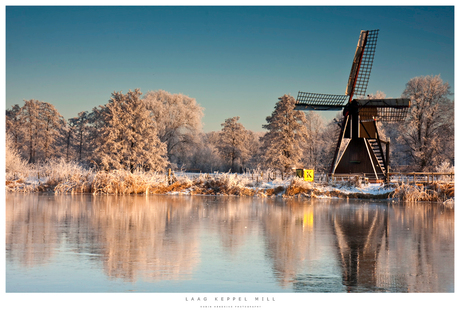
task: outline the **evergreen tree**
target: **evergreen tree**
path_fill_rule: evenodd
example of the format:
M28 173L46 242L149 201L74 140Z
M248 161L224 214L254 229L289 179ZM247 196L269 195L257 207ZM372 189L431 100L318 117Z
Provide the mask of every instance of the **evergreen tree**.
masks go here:
M289 95L285 95L276 103L274 113L266 118L267 124L261 126L269 131L261 139L264 158L265 166L269 168L273 168L277 169L283 173L289 173L294 168L298 167L302 161L302 144L306 143L307 133L305 125L306 121L305 114L302 112L294 110L295 104L295 99Z
M60 156L59 148L57 143L62 137L63 129L66 125L65 121L63 117L52 104L46 102L42 102L39 106L39 111L42 131L39 133L41 145L40 149L42 150L45 160L52 156Z
M63 131L63 152L62 156L64 157L67 162L73 159L75 156L74 157L73 143L75 139L75 131L76 123L74 122L75 118L72 118L68 120L66 125Z
M159 140L155 125L143 100L139 99L142 93L137 88L134 92L130 90L125 96L120 92L114 92L107 105L100 110L100 120L103 124L98 131L97 147L95 151L100 164L106 169L127 169L131 171L137 168L141 168L151 170L161 171L167 166L166 153L166 145Z
M21 125L22 148L27 155L27 159L29 163L35 163L39 134L41 128L39 120L39 107L40 101L32 99L27 101L26 101L20 112L19 121Z
M219 135L219 144L218 146L219 152L223 158L229 161L231 171L239 171L235 166L237 161L241 164L246 161L247 161L250 155L249 145L249 137L248 132L241 123L238 122L241 117L238 116L226 119L225 122L220 125L223 127Z
M86 110L78 113L78 116L73 118L69 119L69 127L72 128L71 133L72 140L74 141L73 146L76 152L76 159L81 163L86 157L86 153L88 148L89 124L89 114Z

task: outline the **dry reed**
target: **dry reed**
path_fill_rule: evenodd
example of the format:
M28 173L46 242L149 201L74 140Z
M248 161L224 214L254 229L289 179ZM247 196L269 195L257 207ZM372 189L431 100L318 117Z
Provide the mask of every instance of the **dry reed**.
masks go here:
M395 191L392 195L392 198L397 198L403 201L412 202L421 201L442 202L454 198L455 191L454 190L454 183L446 183L436 182L432 184L427 186L414 185L402 184L396 187Z
M39 165L26 176L17 179L11 178L6 180L6 190L11 191L29 192L52 191L57 194L69 194L86 193L111 195L152 194L211 195L253 196L262 197L272 197L281 196L286 198L295 197L315 198L320 197L383 199L391 198L403 201L435 201L442 202L454 199L454 183L436 182L428 186L422 186L403 184L389 185L395 189L390 191L387 186L385 193L379 194L364 193L356 190L345 190L350 188L359 189L361 185L356 181L328 184L330 183L310 183L297 178L292 178L281 182L263 183L261 179L250 174L241 175L228 173L203 174L193 177L185 175L179 176L137 171L133 172L121 170L95 172L90 169L84 169L74 163L66 163L62 161L56 161Z

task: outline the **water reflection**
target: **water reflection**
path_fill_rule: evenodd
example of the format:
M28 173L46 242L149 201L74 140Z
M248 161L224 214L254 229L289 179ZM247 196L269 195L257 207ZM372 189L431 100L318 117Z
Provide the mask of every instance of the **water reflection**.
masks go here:
M146 197L121 197L110 196L93 200L93 210L90 225L96 230L96 242L103 245L100 250L104 260L104 269L108 276L120 278L130 281L135 281L140 274L147 280L153 280L176 279L180 277L190 278L193 269L198 261L198 245L196 231L193 227L199 223L187 220L195 213L189 200L179 204L175 201L168 201L155 199L146 201Z
M199 224L188 219L198 211L192 207L191 201L180 201L141 197L127 197L105 196L101 197L83 196L43 196L31 195L21 196L7 196L6 241L7 259L18 262L27 267L37 264L45 264L49 262L59 245L61 238L65 237L71 246L69 250L79 253L94 254L93 258L102 261L104 271L108 276L134 282L140 277L147 281L169 280L181 278L185 279L190 277L199 257L196 230L192 227Z
M236 255L245 242L249 231L255 231L257 224L257 208L255 208L253 198L248 198L237 199L233 198L221 199L213 199L212 202L206 202L205 205L198 203L197 208L203 208L205 211L205 215L211 222L211 229L213 232L217 232L223 249L226 255L232 256Z
M330 228L324 225L324 214L320 209L316 209L312 202L306 203L295 203L290 201L278 204L271 203L261 217L261 222L266 242L266 248L267 254L273 262L273 269L276 277L282 287L287 287L295 282L299 282L297 276L301 271L307 262L314 262L320 260L326 248L323 246L329 243Z
M331 222L336 240L338 254L342 268L343 276L343 284L347 287L347 291L351 291L355 289L365 290L370 289L374 290L377 286L377 279L376 266L380 252L386 250L381 247L388 249L387 239L388 235L388 215L387 208L365 205L355 211L354 206L345 205L340 208L334 210L331 218Z
M6 252L7 264L14 264L29 269L52 264L62 254L84 254L90 262L102 269L108 280L120 279L128 283L145 282L187 281L200 283L200 271L204 265L207 273L215 272L213 285L219 287L221 277L219 263L225 259L226 264L236 261L228 270L237 274L241 268L236 263L239 256L248 257L247 264L264 261L270 270L271 277L262 272L259 282L273 281L280 291L327 292L391 291L398 292L440 292L453 291L454 250L454 211L438 205L423 204L407 205L384 203L307 200L284 200L244 198L146 196L63 196L6 194ZM211 237L219 241L213 251L222 255L206 256L204 250ZM240 291L237 283L230 287L227 281L222 291ZM249 260L256 255L260 260Z

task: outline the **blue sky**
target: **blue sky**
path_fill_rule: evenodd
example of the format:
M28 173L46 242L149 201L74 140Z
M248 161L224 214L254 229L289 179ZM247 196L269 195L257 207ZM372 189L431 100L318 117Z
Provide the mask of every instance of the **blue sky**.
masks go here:
M389 97L400 97L408 81L413 77L425 75L439 75L454 88L454 7L357 6L221 7L167 7L161 6L139 7L56 7L6 6L6 109L15 104L23 105L23 100L34 99L51 102L66 119L75 116L81 111L89 111L96 106L106 104L112 92L140 88L142 92L161 89L174 93L182 93L194 98L204 109L204 131L220 130L225 118L240 116L240 122L248 129L261 132L266 117L271 114L278 98L287 93L296 97L298 91L338 94L344 94L360 30L380 29L374 63L367 93L382 91ZM333 114L324 114L325 119Z

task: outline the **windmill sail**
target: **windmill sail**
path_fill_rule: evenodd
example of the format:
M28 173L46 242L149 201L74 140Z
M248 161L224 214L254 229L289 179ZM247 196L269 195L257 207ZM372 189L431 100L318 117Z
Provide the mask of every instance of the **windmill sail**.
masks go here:
M359 116L361 121L370 120L377 120L381 122L395 122L404 121L407 115L410 105L410 99L404 98L400 98L396 99L392 98L386 99L368 99L354 100L359 108Z
M322 94L302 92L299 92L297 97L295 110L302 110L306 111L313 110L327 111L325 110L334 111L339 111L343 109L346 103L347 97L346 95L340 95Z
M352 100L354 95L361 96L365 96L371 71L377 43L378 33L379 30L369 30L365 31L363 30L360 34L348 82L345 94L350 96L350 101Z

